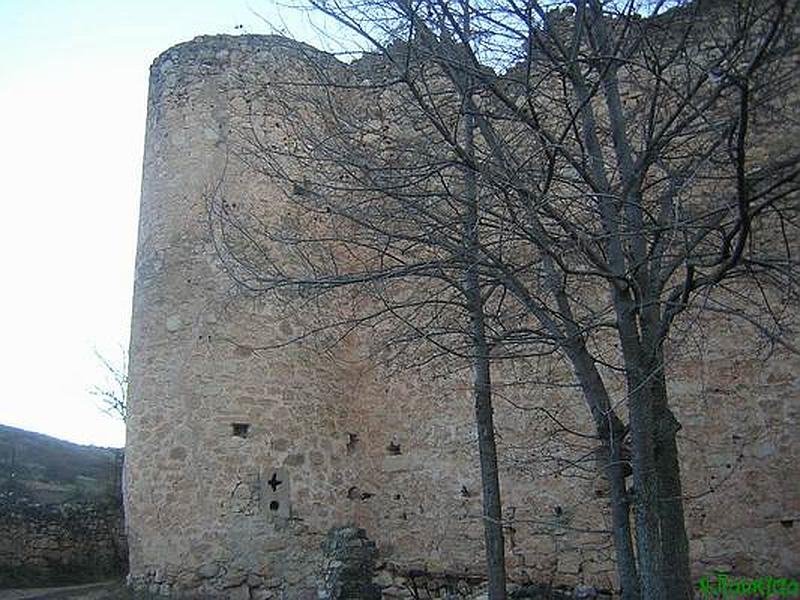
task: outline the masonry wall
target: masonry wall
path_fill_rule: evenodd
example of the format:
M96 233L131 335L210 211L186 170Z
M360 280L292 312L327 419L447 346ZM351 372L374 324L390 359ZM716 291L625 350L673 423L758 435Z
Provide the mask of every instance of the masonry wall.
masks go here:
M54 505L43 505L28 499L3 495L0 499L0 587L51 585L59 583L78 583L119 577L127 569L123 516L120 508L89 503Z
M376 541L383 569L427 571L475 577L484 568L477 455L468 387L459 374L435 378L424 370L396 375L364 358L376 340L354 333L332 351L310 341L281 345L304 330L302 311L289 317L281 307L240 295L224 272L209 232L208 199L223 195L233 211L238 203L265 206L268 219L287 218L279 193L238 159L232 138L248 117L261 85L300 69L299 52L317 52L281 38L262 36L203 37L168 50L152 65L132 327L130 407L125 471L131 584L165 594L214 592L233 598L314 598L322 567L320 545L328 529L355 523ZM800 544L797 429L800 362L780 355L765 366L740 336L718 336L719 323L707 323L706 348L669 350L673 402L685 428L681 439L688 515L695 573L719 566L743 575L797 575ZM559 450L546 445L548 426L535 406L547 407L574 426L590 429L580 402L567 388L546 392L515 390L532 408L522 412L503 400L497 403L505 510L510 523L507 548L511 577L571 585L583 582L607 589L615 586L604 483L599 476L574 476L541 459ZM278 122L260 125L265 138L285 136ZM563 366L553 366L558 378L570 376Z

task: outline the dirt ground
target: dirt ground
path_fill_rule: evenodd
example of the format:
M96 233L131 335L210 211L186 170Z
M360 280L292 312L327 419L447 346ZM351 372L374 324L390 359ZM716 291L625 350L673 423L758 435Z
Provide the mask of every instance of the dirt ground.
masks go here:
M121 581L111 581L84 585L53 588L33 588L0 590L0 600L38 600L42 599L65 600L138 600L144 597L131 593Z

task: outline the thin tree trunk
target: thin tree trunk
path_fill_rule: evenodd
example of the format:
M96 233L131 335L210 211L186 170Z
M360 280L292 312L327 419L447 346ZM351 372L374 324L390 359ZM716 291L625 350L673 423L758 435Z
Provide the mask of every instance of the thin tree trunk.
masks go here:
M665 578L664 585L670 600L691 600L693 592L689 560L689 544L685 526L679 458L676 436L681 426L669 408L664 372L661 368L654 379L652 389L655 425L655 457L658 476L659 511L664 572Z
M614 529L614 551L617 558L617 571L622 589L622 600L638 600L641 596L639 589L639 578L636 569L636 556L633 552L633 541L631 536L630 505L625 487L625 469L622 457L622 437L608 443L606 453L608 460L606 467L606 475L609 485L609 494L611 502L611 522Z
M638 377L629 377L628 389L633 471L636 539L641 591L643 600L668 600L663 584L664 577L660 529L658 475L656 467L654 436L655 432L651 398L642 388L642 380Z
M477 427L483 501L483 512L488 578L488 594L490 600L506 600L506 581L502 511L493 418L489 361L486 352L487 347L483 333L483 316L479 313L473 313L472 320L473 339L476 343L476 355L473 360L475 415Z
M507 600L504 538L502 520L502 508L493 417L489 349L485 333L484 310L478 267L478 256L480 244L479 228L478 192L476 174L472 169L465 172L465 200L466 208L463 225L464 252L465 256L464 291L469 312L473 370L473 391L482 486L484 531L486 550L488 589L489 600ZM464 118L466 152L472 154L474 149L474 117L469 111Z
M621 450L622 437L616 437L604 445L603 457L606 461L605 469L610 488L609 492L612 515L613 539L617 564L617 570L620 580L622 600L637 600L641 597L630 526L630 507L625 484L624 466Z
M606 389L591 357L583 346L573 345L566 349L592 414L599 437L603 440L602 457L610 487L609 492L612 515L612 534L622 595L622 600L639 600L641 596L630 525L630 506L625 483L625 474L622 454L623 424L613 411Z

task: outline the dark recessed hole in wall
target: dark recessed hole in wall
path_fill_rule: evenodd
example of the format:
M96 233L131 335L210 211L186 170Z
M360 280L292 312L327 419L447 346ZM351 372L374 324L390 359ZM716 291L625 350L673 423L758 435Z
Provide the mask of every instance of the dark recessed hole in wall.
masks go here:
M247 437L250 425L247 423L232 423L232 435L236 437L245 438Z
M269 509L272 511L278 511L280 506L278 501L272 500L269 505Z
M400 455L401 453L401 448L400 444L399 444L394 441L392 441L387 447L387 449L390 455Z
M358 494L358 488L355 486L353 486L348 489L347 496L347 498L352 500L357 498Z
M353 452L359 440L358 434L354 433L348 433L348 441L346 447L348 454Z
M792 528L794 524L795 519L791 517L785 517L780 520L780 523L783 527L788 528Z

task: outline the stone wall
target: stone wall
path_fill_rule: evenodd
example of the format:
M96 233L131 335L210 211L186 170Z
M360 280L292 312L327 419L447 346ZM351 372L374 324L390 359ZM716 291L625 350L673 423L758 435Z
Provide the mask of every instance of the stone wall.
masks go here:
M127 570L127 553L125 544L123 516L120 508L87 503L83 504L44 505L25 499L13 499L8 494L0 497L0 587L65 583L77 583L118 577Z
M132 327L126 489L132 584L166 595L215 593L232 598L314 598L324 568L323 541L330 528L356 524L376 542L380 561L404 573L439 573L468 582L484 570L477 452L469 390L462 376L417 370L399 374L366 358L380 341L354 332L332 351L309 340L282 346L303 330L316 307L297 297L291 317L269 301L255 301L237 294L220 263L208 227L208 198L221 195L232 209L246 204L266 206L268 219L291 219L276 189L236 158L234 136L258 114L256 127L265 142L287 143L287 136L258 97L272 79L288 77L302 69L301 56L317 51L282 38L265 36L203 37L168 50L152 65ZM786 575L800 572L800 545L797 429L800 360L779 353L763 364L746 341L716 321L695 325L705 332L704 345L668 348L670 393L684 429L680 440L695 574L716 566L744 575ZM498 402L496 420L500 438L509 571L515 581L616 587L603 477L577 476L554 466L563 448L547 446L548 424L536 407L549 408L579 431L590 428L582 403L569 387L554 387L545 393L515 388L532 408L521 412L511 403ZM547 372L553 383L570 379L566 365L553 364ZM514 377L499 372L497 386ZM391 577L386 588L403 588Z

